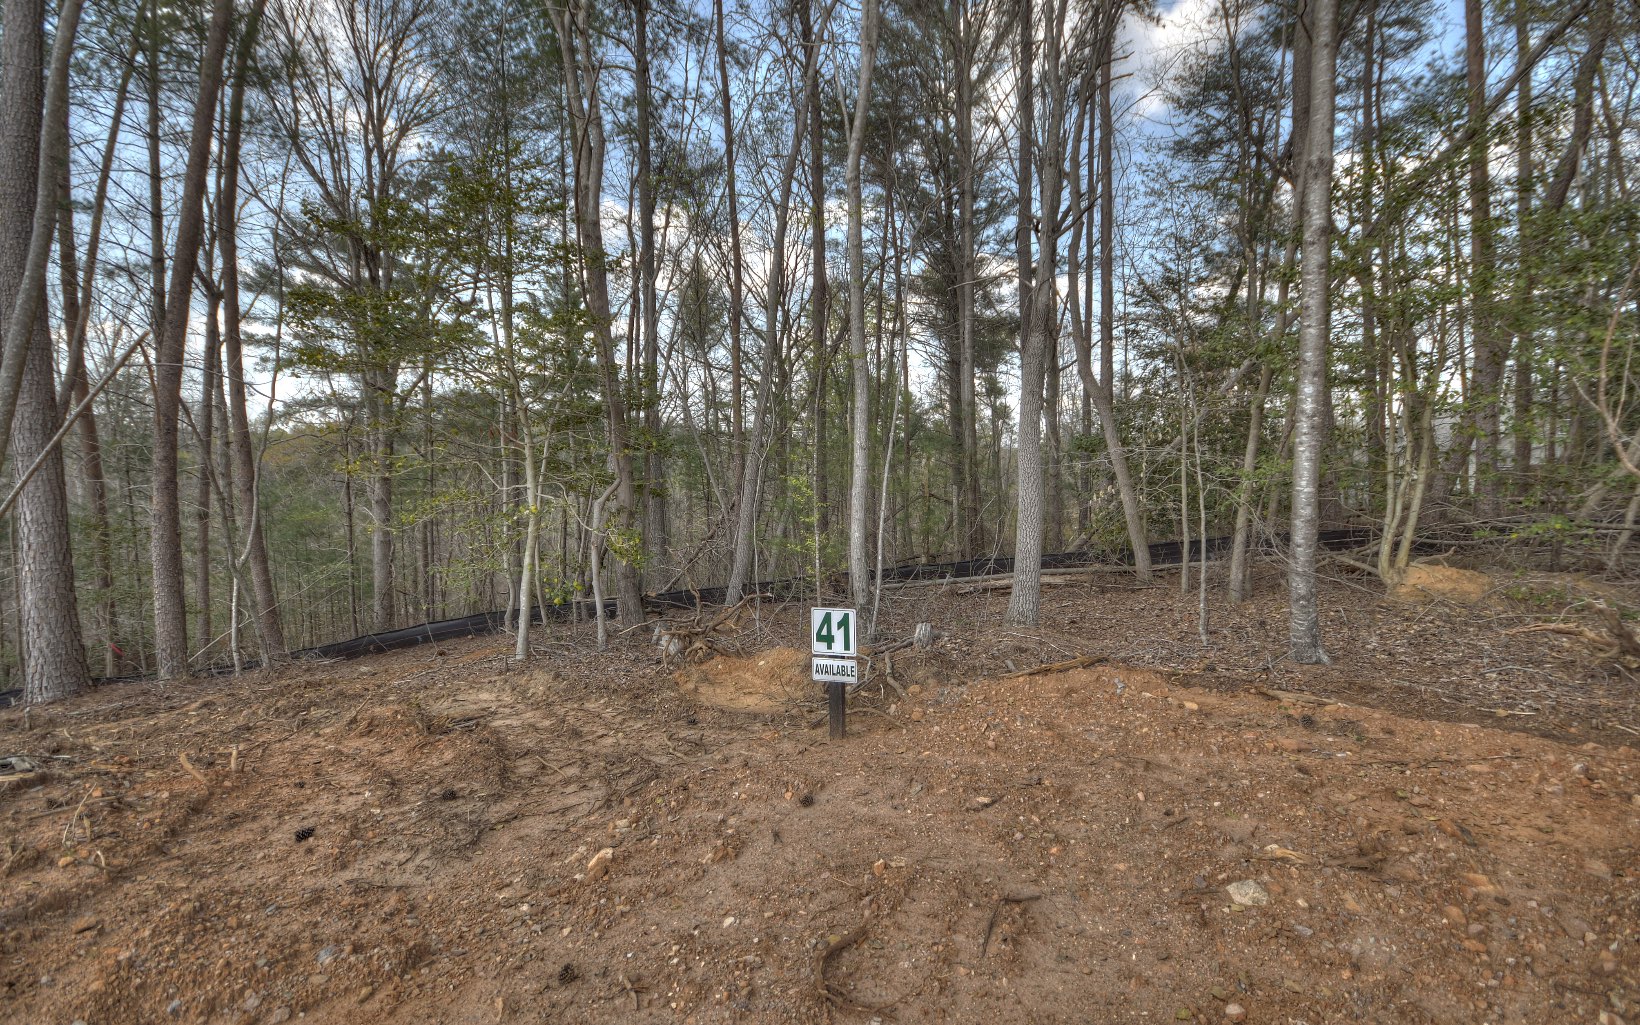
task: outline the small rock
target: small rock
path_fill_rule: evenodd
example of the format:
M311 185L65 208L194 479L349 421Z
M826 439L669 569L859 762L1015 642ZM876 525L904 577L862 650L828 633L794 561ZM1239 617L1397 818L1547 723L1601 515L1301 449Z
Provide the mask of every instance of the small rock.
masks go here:
M585 877L588 882L603 878L608 873L614 853L613 848L606 847L597 852L588 863Z
M77 920L73 926L73 933L79 934L91 931L97 929L100 923L96 918L89 916L84 916Z
M247 1012L254 1011L260 1004L262 999L259 993L253 992L244 999L241 1006Z
M171 1001L167 1006L166 1013L173 1016L179 1013L183 1006L183 1001L179 998Z
M996 803L996 799L988 796L975 796L970 799L967 806L969 810L974 811L984 810Z
M1612 879L1612 870L1606 863L1600 860L1591 858L1584 861L1582 867L1585 872L1600 879L1608 881Z
M1234 882L1229 884L1224 888L1236 905L1246 906L1264 906L1269 904L1270 896L1267 890L1257 882L1251 879Z
M1479 873L1462 873L1460 876L1466 885L1466 889L1473 895L1494 895L1500 892L1499 888L1487 875Z
M316 964L323 965L339 956L340 952L339 948L333 945L327 945L319 951L316 957Z
M1462 928L1468 924L1467 917L1462 909L1454 905L1448 905L1443 908L1442 913L1451 925Z
M1602 1010L1598 1016L1598 1025L1626 1025L1625 1020L1615 1013Z
M1238 1003L1228 1003L1224 1009L1224 1015L1226 1020L1232 1022L1242 1022L1246 1020L1247 1012L1243 1006Z
M283 1025L281 1024L290 1020L291 1014L290 1008L282 1006L273 1011L268 1020L271 1025Z
M1195 702L1186 700L1181 702L1183 708L1188 711L1198 711L1200 708L1199 704Z

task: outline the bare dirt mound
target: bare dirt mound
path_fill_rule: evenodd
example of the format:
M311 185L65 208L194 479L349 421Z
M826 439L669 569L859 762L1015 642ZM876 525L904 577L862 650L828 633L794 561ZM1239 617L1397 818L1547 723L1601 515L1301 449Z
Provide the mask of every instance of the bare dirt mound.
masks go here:
M0 752L24 754L47 770L0 796L0 1025L336 1022L358 1025L897 1023L1023 1025L1394 1022L1398 1025L1532 1025L1640 1017L1640 752L1405 716L1314 697L1337 680L1276 666L1238 690L1217 689L1221 669L1182 671L1122 658L1068 672L1041 672L1078 654L1058 633L951 633L921 659L944 679L879 690L870 676L844 742L799 727L807 719L728 712L687 694L644 644L597 652L585 627L549 634L555 657L521 669L494 639L227 681L113 687L49 708L0 713ZM1053 610L1086 638L1166 653L1167 594L1134 591L1131 629L1114 595ZM739 679L742 692L803 674L803 653L790 647L698 667L710 682ZM1473 609L1368 607L1376 622L1416 617L1438 631L1477 618ZM766 643L799 641L806 609L768 615Z
M720 656L707 662L686 667L675 674L679 689L695 700L729 711L762 714L776 714L789 711L794 703L815 697L818 691L809 678L809 656L795 648L779 647L742 657Z
M1444 599L1461 604L1473 604L1482 600L1494 586L1491 579L1486 573L1438 565L1413 565L1408 567L1402 579L1390 589L1390 596L1397 601L1418 604Z

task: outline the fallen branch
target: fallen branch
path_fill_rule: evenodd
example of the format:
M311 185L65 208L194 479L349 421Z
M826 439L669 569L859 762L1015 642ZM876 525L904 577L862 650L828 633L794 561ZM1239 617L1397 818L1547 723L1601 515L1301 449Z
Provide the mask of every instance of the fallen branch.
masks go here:
M1005 894L998 897L987 923L979 953L980 958L987 956L989 943L993 934L997 918L1003 905L1012 903L1017 904L1024 904L1038 899L1042 896L1039 892L1015 895Z
M1029 668L1005 674L1000 679L1014 679L1040 675L1046 675L1101 664L1108 660L1105 656L1083 655L1068 660Z
M1284 701L1322 706L1340 704L1331 699L1299 692L1263 687L1258 687L1257 693L1278 701Z
M209 784L206 778L190 761L186 753L179 752L178 758L183 768L193 777L201 783L208 786Z
M1514 636L1541 633L1549 633L1578 639L1588 645L1597 659L1604 660L1621 659L1631 663L1640 662L1640 641L1622 619L1620 613L1601 602L1595 606L1607 631L1603 634L1582 624L1560 622L1531 624L1504 631L1505 635Z
M687 623L675 623L662 620L655 625L655 642L662 651L663 660L668 667L702 654L734 654L733 649L721 643L714 635L721 630L738 629L740 618L753 601L773 596L761 593L747 595L734 605L707 622L700 622L698 605L695 619Z
M828 961L835 954L859 942L866 935L870 922L869 912L866 919L858 926L849 932L830 941L816 950L812 957L812 970L815 994L825 1004L870 1010L875 1009L855 1003L832 989L824 979Z

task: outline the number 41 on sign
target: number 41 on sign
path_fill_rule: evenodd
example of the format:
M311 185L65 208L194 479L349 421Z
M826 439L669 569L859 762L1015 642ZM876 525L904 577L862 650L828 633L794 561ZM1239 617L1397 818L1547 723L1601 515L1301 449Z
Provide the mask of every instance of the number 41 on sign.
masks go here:
M844 715L847 685L857 682L856 639L856 613L854 609L836 608L813 608L811 614L812 680L827 684L831 737L840 738L845 734Z

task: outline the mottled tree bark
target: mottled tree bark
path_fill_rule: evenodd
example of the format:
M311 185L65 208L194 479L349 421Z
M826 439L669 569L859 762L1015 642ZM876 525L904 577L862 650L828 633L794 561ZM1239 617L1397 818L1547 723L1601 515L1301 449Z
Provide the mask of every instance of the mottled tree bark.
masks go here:
M245 382L239 289L237 219L237 193L244 92L247 71L261 23L265 0L255 0L236 53L223 159L225 164L219 215L223 269L223 302L227 312L223 332L225 372L228 404L227 444L233 468L233 480L238 503L246 523L244 557L250 567L252 613L261 645L264 665L283 659L287 650L260 510L259 464L252 444Z
M1094 382L1089 394L1097 409L1123 511L1138 584L1150 584L1152 573L1147 531L1114 409L1114 325L1115 303L1114 270L1114 228L1115 224L1112 89L1112 50L1115 18L1107 26L1106 53L1099 70L1099 133L1098 146L1099 208L1100 354L1102 381Z
M0 52L0 196L0 307L13 313L7 326L6 375L17 380L15 417L6 409L18 472L47 450L58 427L51 339L45 316L45 259L31 260L42 243L49 249L58 184L59 126L66 125L67 55L78 13L59 26L62 62L54 61L52 88L54 102L48 111L43 86L45 4L40 0L6 0ZM24 693L28 702L56 701L84 689L88 676L76 603L64 468L60 450L54 448L20 495L17 522L17 571ZM46 145L42 148L42 124L52 125Z
M1324 413L1330 320L1330 209L1333 162L1335 75L1337 51L1337 0L1310 0L1307 16L1311 45L1311 73L1303 191L1301 201L1303 228L1297 406L1295 416L1291 527L1292 563L1289 571L1290 643L1294 661L1310 664L1328 662L1320 632L1315 565L1319 522L1319 474L1324 432Z
M210 158L214 118L233 6L232 0L215 0L202 61L179 208L177 235L171 256L171 270L164 328L156 350L154 396L154 445L151 463L152 483L151 559L153 568L157 671L162 679L176 678L188 672L188 638L178 486L178 427L184 359L195 268L203 226L202 204Z
M659 314L656 289L655 214L656 201L652 156L652 95L649 49L649 0L634 0L636 38L634 47L636 107L637 186L639 198L639 270L642 314L642 378L645 474L643 493L646 549L653 558L660 558L667 548L669 533L664 465L660 447L662 428L660 402L659 341Z
M845 170L847 198L847 240L849 265L850 347L853 400L851 412L852 464L849 511L849 561L852 598L857 608L866 608L870 599L867 522L870 493L870 412L868 407L870 378L865 339L865 299L861 165L880 20L879 0L864 0L860 37L860 67Z

